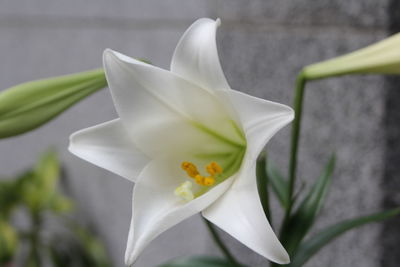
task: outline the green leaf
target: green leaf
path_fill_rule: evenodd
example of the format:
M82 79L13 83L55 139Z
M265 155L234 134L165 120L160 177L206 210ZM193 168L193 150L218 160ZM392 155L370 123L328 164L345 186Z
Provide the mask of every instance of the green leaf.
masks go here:
M286 209L288 207L289 203L289 198L288 183L287 181L279 171L272 165L271 161L267 161L267 176L271 185L272 188L282 206Z
M195 256L193 257L176 259L164 264L157 266L160 267L232 267L232 263L226 260L214 257L204 256ZM241 267L245 267L244 265L240 265Z
M36 128L42 125L58 115L68 108L84 98L102 88L106 87L107 85L103 69L74 74L24 83L8 89L0 93L0 138L6 138L27 132Z
M392 217L400 214L400 207L392 210L377 213L370 215L347 220L333 225L320 232L304 242L300 246L296 253L292 259L292 263L287 266L289 267L298 267L302 266L323 247L336 238L342 234L348 231L362 226L369 223L382 221Z
M7 263L14 255L16 251L18 244L18 239L17 234L14 228L8 223L10 222L5 221L0 218L0 266L4 266L1 264Z
M60 164L57 155L54 150L49 150L42 155L35 169L36 177L42 188L44 192L54 191L57 182L60 176Z
M86 260L92 264L86 264L86 266L107 267L111 266L106 249L100 239L87 229L75 223L71 223L70 227L81 246L82 252L86 259Z
M265 214L268 220L271 222L271 217L269 205L268 181L268 178L266 170L266 154L264 150L259 156L257 160L256 171L257 185L261 203Z
M3 219L8 219L12 212L16 207L16 206L20 201L20 193L18 189L19 189L17 182L13 180L5 180L1 181L0 179L0 220Z
M294 214L290 217L287 225L282 233L281 240L289 255L293 255L299 245L306 234L313 224L322 207L327 194L335 164L335 157L333 154L326 166L323 173L313 186Z
M76 239L76 236L70 235L54 235L50 241L49 247L47 247L49 254L51 260L54 266L61 267L68 267L72 266L77 267L109 267L111 266L107 259L104 261L99 261L93 258L91 254L82 245L79 240ZM104 255L98 255L104 257ZM59 241L62 240L62 242Z

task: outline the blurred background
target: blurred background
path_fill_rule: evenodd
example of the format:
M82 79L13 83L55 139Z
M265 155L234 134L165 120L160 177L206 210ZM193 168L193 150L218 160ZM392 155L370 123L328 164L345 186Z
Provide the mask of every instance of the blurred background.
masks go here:
M305 0L162 0L123 1L91 0L86 1L38 0L1 0L0 5L0 91L25 81L87 70L101 67L102 53L105 48L111 48L134 57L147 59L155 65L168 68L173 51L181 35L192 22L201 17L220 18L222 23L216 36L223 69L232 88L263 98L291 105L296 75L303 66L352 51L377 41L398 30L400 3L395 0L321 0L317 1ZM399 161L400 157L400 83L397 78L378 76L351 76L310 83L307 90L300 148L299 177L305 184L316 179L333 151L337 152L337 163L332 188L315 230L340 220L392 207L400 203ZM24 135L0 141L0 179L10 179L36 163L39 155L53 145L57 150L66 178L62 183L62 190L76 202L75 212L81 223L87 225L103 240L114 266L122 266L131 213L132 184L122 178L79 159L67 151L69 135L76 131L117 117L108 89L103 90L86 99L43 127ZM385 267L398 266L400 237L399 220L386 223L370 225L346 234L324 249L306 265L311 267L324 266L342 266ZM200 254L220 255L199 216L194 216L161 235L147 247L135 265L139 267L155 266L174 257ZM272 139L268 146L269 155L284 172L287 167L290 126ZM266 266L266 261L226 234L220 232L238 259L252 266Z

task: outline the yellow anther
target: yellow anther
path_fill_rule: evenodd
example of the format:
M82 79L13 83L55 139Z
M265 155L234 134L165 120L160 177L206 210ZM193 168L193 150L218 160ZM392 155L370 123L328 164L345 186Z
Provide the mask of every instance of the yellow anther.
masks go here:
M212 176L216 175L214 174L219 174L223 171L219 164L218 164L215 162L211 162L210 164L206 166L206 171Z
M190 201L194 199L194 195L191 189L192 188L192 184L190 181L186 181L176 188L174 192L175 196L179 197L186 201Z
M212 186L215 182L215 178L213 177L205 177L203 181L203 184L206 186Z
M195 179L196 183L200 184L201 185L205 184L204 183L204 177L198 174L198 175L195 176Z
M185 170L190 177L194 178L197 184L205 186L210 186L214 185L216 181L215 176L222 173L222 168L216 162L212 162L206 166L206 171L211 175L207 177L202 176L199 172L197 168L193 163L185 161L186 162L182 162L181 166L183 170Z
M185 162L187 161L183 162L181 166L183 170L185 170L190 177L195 178L198 174L199 176L199 173L196 166L193 163L189 162Z

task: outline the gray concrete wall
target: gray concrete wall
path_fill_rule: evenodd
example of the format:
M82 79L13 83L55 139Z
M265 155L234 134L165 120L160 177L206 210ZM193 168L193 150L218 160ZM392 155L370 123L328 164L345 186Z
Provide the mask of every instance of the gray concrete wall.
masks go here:
M135 57L145 58L157 65L167 68L175 45L183 31L197 18L204 17L221 18L223 24L218 33L218 42L223 68L232 87L257 96L291 105L295 75L302 66L348 52L384 38L393 27L396 16L392 9L397 6L388 0L341 1L337 0L256 0L250 1L230 0L106 1L2 0L0 6L0 88L5 88L24 81L100 67L102 50L109 47ZM307 91L301 142L299 177L308 185L316 178L332 151L337 151L338 161L331 192L316 229L320 229L339 220L372 212L400 202L393 194L399 186L394 180L397 173L391 168L398 158L398 150L392 145L398 135L395 95L396 81L374 76L360 76L333 79L311 83ZM69 185L81 208L81 214L90 222L95 224L106 242L116 266L123 266L123 258L130 217L132 187L129 182L80 160L67 152L68 137L73 131L117 117L109 93L106 89L92 96L40 129L19 137L0 141L0 174L8 176L32 164L38 154L50 145L56 145L69 174ZM372 225L345 235L333 243L306 265L311 266L397 266L398 259L394 255L400 239L393 237L394 223L383 226ZM146 249L135 266L153 266L173 257L195 254L219 254L199 217L195 216L163 234ZM276 136L269 145L270 154L279 166L287 167L289 127ZM234 253L250 266L266 266L266 261L223 233Z

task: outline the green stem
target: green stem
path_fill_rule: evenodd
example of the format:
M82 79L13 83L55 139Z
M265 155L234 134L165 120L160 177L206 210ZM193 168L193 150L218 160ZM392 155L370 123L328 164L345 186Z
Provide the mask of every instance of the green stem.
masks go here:
M32 221L32 228L30 234L30 252L28 262L28 266L31 267L40 267L41 265L40 252L39 254L40 234L41 222L39 214L38 214L34 212L31 217Z
M266 160L267 160L265 151L263 151L259 156L256 167L256 174L258 191L260 198L261 203L265 214L270 224L272 224L271 217L269 198L268 185L268 178L266 170Z
M219 236L213 225L209 221L204 218L203 219L204 221L213 238L213 239L225 256L230 262L233 265L231 266L237 267L241 266L228 249L223 242Z
M285 231L292 209L293 203L293 194L295 185L297 165L297 158L300 132L301 128L301 120L303 105L304 93L305 85L307 80L302 71L297 77L296 84L296 88L295 92L294 105L295 117L292 125L291 146L290 151L289 174L288 197L289 197L288 206L286 210L281 230L281 235L284 230Z

